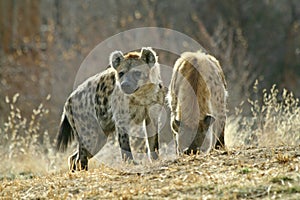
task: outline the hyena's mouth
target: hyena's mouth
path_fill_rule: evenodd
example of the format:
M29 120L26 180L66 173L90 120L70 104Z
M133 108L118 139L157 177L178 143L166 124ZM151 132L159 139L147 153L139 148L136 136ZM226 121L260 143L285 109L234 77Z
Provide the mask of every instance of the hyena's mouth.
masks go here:
M134 88L133 88L129 86L125 85L121 85L121 88L124 93L129 95L135 93L139 88L140 87Z

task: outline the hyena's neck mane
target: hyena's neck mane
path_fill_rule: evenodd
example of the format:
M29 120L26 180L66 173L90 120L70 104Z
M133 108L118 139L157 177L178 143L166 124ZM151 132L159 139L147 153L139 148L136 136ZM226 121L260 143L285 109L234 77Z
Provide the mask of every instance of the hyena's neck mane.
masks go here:
M130 95L129 96L130 102L135 105L144 106L157 104L161 104L161 106L164 102L165 90L162 85L152 83L148 83L139 88L134 94Z

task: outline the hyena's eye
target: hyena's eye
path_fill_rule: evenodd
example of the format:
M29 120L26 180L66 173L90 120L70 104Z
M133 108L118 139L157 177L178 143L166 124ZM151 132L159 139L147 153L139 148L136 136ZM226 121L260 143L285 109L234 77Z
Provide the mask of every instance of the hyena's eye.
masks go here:
M136 78L134 79L139 79L140 78L142 73L139 71L135 71L133 74L133 76Z
M119 72L118 75L120 79L125 73L123 72Z

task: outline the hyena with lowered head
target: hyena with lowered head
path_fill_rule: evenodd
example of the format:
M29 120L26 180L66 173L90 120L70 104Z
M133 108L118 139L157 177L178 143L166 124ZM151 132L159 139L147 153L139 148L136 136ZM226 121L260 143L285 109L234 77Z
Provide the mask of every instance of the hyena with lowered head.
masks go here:
M67 148L68 144L75 136L78 142L78 147L76 152L69 157L69 166L70 170L88 170L88 159L92 158L105 144L109 135L113 132L117 132L119 145L121 149L122 160L133 160L129 139L129 135L130 127L143 122L146 127L146 133L149 155L154 159L158 159L158 114L164 102L165 92L160 76L160 71L156 53L149 47L147 48L142 48L140 52L130 52L125 55L120 51L113 52L110 57L110 67L104 71L91 77L84 82L75 90L71 94L68 98L65 104L59 131L57 138L57 148L63 150Z
M223 72L219 63L216 58L203 52L199 51L197 52L184 52L181 56L175 63L167 97L171 112L171 127L175 139L177 154L185 153L189 154L192 152L196 153L197 151L206 152L210 151L213 146L224 146L224 132L226 117L226 104L227 98L226 83Z

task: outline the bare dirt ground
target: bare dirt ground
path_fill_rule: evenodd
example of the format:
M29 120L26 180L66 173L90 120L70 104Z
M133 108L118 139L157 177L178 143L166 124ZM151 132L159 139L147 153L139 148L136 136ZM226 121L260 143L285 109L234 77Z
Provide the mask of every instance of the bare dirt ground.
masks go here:
M206 155L200 155L184 156L176 159L168 160L161 160L148 165L141 165L135 166L123 164L119 166L108 166L101 164L96 167L92 167L88 172L82 172L72 173L67 171L57 172L46 175L21 174L13 178L1 178L0 195L1 199L300 199L300 146L283 146L281 147L256 148L221 150L216 150Z

